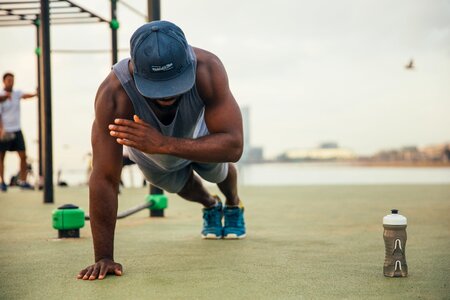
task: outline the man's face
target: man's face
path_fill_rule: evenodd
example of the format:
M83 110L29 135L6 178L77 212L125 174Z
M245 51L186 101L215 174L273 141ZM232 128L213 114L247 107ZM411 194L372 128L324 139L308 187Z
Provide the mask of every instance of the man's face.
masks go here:
M12 90L12 88L14 84L14 76L12 76L8 75L8 77L7 75L3 81L5 89L6 90Z
M169 111L174 109L178 106L181 95L177 95L172 97L156 99L152 98L148 98L146 97L147 100L153 102L160 110L165 111Z
M176 96L165 98L155 99L157 98L150 98L143 96L148 102L150 102L154 103L159 110L164 111L171 111L178 107L180 98L181 98L181 95L176 95ZM129 70L131 75L134 76L133 74L134 66L132 61L130 60L129 66Z

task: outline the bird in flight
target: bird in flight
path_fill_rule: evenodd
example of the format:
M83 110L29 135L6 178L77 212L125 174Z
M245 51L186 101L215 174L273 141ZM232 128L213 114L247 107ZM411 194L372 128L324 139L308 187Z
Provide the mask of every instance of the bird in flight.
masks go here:
M412 58L406 66L405 64L405 68L409 70L411 70L415 68L414 61Z

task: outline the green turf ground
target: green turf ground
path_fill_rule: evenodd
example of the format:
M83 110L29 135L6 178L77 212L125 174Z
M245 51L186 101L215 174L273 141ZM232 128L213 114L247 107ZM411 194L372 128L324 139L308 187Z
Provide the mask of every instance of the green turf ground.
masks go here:
M200 239L201 213L199 206L169 194L169 208L164 219L149 219L147 210L119 221L116 230L116 260L124 265L124 275L120 277L109 276L105 280L89 282L75 279L77 272L94 261L89 223L81 231L82 239L56 240L57 232L51 228L51 211L62 204L73 203L88 209L87 187L59 189L55 192L56 204L43 205L40 192L28 192L11 189L0 196L0 299L259 299L450 299L450 185L424 185L419 186L359 186L247 187L240 190L245 203L248 237L242 241L205 241ZM384 251L381 219L391 208L398 208L408 219L407 259L410 273L408 278L385 278L382 274ZM120 210L143 203L146 189L126 189L120 197Z

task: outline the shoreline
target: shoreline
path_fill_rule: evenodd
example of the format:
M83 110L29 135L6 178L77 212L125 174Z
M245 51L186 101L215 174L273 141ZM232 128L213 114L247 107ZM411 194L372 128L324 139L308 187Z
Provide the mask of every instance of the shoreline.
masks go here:
M378 161L380 162L374 161L375 162L367 161L362 161L360 162L351 162L351 164L354 164L358 166L371 167L390 167L394 168L397 167L420 168L450 168L450 162L438 162L420 161L416 162L402 161L396 161L388 162Z
M338 165L345 166L366 167L380 167L403 168L450 168L450 161L446 162L416 161L417 162L409 161L286 161L268 160L257 162L246 162L241 164L244 165L271 164L305 164L303 165L311 164Z

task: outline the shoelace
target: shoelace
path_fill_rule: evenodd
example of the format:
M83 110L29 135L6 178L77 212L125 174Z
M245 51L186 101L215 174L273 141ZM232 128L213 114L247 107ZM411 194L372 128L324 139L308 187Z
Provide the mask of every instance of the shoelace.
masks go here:
M228 217L224 220L226 220L226 224L224 224L228 227L238 227L239 225L240 218L239 209L234 209L233 208L232 213L228 213L225 215Z
M210 210L205 210L203 214L203 217L205 221L205 225L209 227L209 226L214 225L214 226L218 224L217 218L217 214L214 208Z

